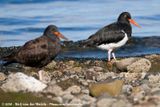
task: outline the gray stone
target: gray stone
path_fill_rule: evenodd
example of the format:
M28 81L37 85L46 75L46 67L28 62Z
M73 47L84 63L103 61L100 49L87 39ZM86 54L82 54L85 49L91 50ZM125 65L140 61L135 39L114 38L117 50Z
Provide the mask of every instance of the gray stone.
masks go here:
M117 100L112 98L111 99L109 98L102 98L104 99L99 99L101 100L97 101L97 107L108 107L112 106L112 104Z
M131 73L135 73L148 72L149 71L151 67L151 63L148 59L142 58L125 58L127 59L123 59L119 61L117 61L112 65L114 65L114 69L115 71L119 71L126 72L126 71Z
M112 106L113 107L132 107L132 105L130 103L126 102L123 100L119 100L115 102L114 102Z
M22 91L35 92L39 92L43 90L43 89L47 87L47 85L32 77L30 77L24 74L19 72L20 73L11 74L9 75L7 81L6 79L6 83L4 83L1 87L1 89L7 92L18 92Z
M125 94L130 95L132 92L132 88L134 88L130 85L124 85L122 89L122 92Z
M148 59L143 58L139 59L138 61L136 61L130 65L128 66L127 67L127 71L132 73L136 73L147 72L149 71L151 67L151 63Z
M70 87L65 91L72 94L77 94L81 92L81 88L79 87L80 86L74 85Z
M51 93L57 96L62 96L64 94L62 88L59 86L55 84L51 85L50 85L43 91L46 93Z

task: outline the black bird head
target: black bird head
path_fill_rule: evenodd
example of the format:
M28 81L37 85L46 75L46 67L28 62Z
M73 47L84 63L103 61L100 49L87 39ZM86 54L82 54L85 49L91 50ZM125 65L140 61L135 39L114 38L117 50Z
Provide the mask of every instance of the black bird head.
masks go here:
M138 27L141 27L137 24L139 23L137 23L131 18L131 16L129 12L123 12L119 15L118 19L118 23L119 22L131 23Z
M44 34L44 35L49 36L52 38L55 38L50 36L53 36L67 40L68 40L66 37L59 32L57 27L54 25L50 25L45 29Z

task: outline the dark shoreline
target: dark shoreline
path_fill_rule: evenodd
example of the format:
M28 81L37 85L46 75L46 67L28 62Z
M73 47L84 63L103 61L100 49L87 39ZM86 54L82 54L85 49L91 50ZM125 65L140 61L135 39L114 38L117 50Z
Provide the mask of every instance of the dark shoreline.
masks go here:
M133 37L127 44L116 51L116 53L118 58L131 57L139 57L147 55L156 54L160 54L160 37L158 36L153 36L151 37ZM80 42L82 41L72 42L74 41L67 41L62 42L62 51L58 57L56 59L75 59L79 60L84 59L94 59L105 60L106 58L106 51L100 50L94 47L84 47L80 46ZM21 46L14 46L10 47L0 47L0 58L4 56L8 55L13 52L18 50Z

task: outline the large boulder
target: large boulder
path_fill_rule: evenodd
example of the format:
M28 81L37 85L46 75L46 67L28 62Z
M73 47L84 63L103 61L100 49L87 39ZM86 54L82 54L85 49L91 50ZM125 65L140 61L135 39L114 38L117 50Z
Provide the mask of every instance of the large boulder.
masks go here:
M39 92L43 90L45 88L46 88L47 85L41 82L33 77L28 76L22 73L18 72L19 73L11 74L9 75L6 81L1 87L2 90L6 92L18 92L22 91L35 92Z
M113 70L115 71L126 72L133 73L137 73L148 72L149 71L151 67L151 63L148 59L144 58L125 58L127 59L123 59L119 61L114 62L113 67L114 65Z

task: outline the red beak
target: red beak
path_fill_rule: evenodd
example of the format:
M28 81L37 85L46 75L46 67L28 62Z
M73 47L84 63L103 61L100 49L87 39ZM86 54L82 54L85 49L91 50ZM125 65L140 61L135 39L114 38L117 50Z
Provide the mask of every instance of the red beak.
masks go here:
M131 23L140 28L142 27L140 26L139 26L137 22L136 22L132 19L128 19L130 23Z
M57 31L55 32L53 32L53 34L60 38L65 39L67 42L68 40L68 38L67 38L59 32Z

